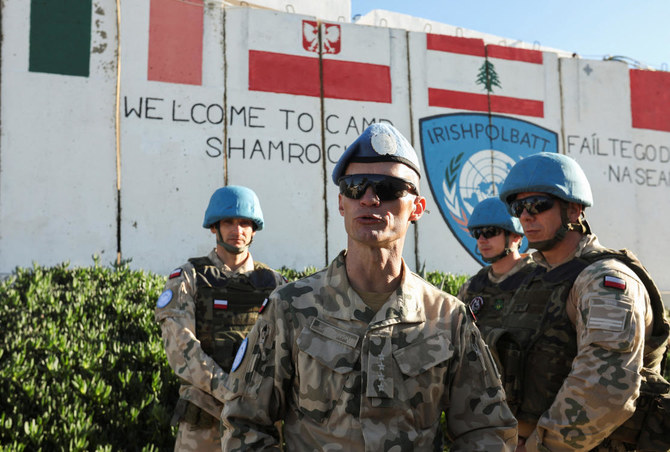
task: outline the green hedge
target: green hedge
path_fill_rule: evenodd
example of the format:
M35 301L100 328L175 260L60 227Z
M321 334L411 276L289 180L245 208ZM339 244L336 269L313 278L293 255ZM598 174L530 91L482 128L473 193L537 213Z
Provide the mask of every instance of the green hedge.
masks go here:
M155 450L172 448L175 441L168 422L176 400L178 384L166 361L158 328L153 319L153 307L166 278L139 271L130 271L127 266L103 269L97 261L92 268L68 268L68 263L49 268L17 269L11 277L0 285L0 324L3 330L0 339L0 443L8 450Z
M91 268L72 268L66 263L51 267L19 268L0 285L0 450L22 451L43 450L53 451L90 450L172 450L176 431L168 425L178 395L178 381L167 363L158 326L154 321L154 305L165 283L165 277L146 272L130 270L127 264L105 268L96 260ZM424 276L435 283L451 290L464 280L434 272ZM301 272L283 267L280 271L289 281L313 273L317 268L310 267Z

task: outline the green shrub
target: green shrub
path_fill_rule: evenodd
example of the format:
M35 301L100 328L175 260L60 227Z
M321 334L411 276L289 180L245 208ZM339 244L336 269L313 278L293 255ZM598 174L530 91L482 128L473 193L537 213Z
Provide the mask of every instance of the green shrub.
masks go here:
M308 276L320 270L315 267L311 266L306 267L303 271L298 271L283 266L276 270L283 275L289 282Z
M467 275L456 275L448 273L444 273L437 271L433 271L422 274L423 278L435 286L446 292L456 296L460 287L471 277Z
M50 268L19 269L0 285L0 324L3 330L0 337L0 443L8 450L168 450L174 447L174 436L169 422L178 393L178 382L167 363L158 326L154 321L153 308L165 282L165 277L128 269L127 265L114 268L102 268L97 261L92 268L69 268L67 263Z

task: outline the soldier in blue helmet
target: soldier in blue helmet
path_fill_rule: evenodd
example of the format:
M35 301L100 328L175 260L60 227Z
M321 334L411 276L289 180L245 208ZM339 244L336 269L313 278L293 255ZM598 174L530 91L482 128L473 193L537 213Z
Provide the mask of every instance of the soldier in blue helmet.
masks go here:
M585 209L593 204L591 188L584 172L575 160L568 156L554 153L541 153L524 158L511 169L500 191L500 199L505 202L511 214L519 218L530 247L537 250L532 257L539 265L515 293L504 313L499 332L488 345L496 350L503 362L505 378L517 382L512 389L506 386L509 403L519 421L519 443L517 451L628 450L669 450L669 385L661 376L668 340L668 328L660 293L639 260L627 250L616 251L601 246L585 218Z
M238 352L235 369L225 384L232 390L223 410L223 449L227 451L278 450L281 442L273 423L283 419L286 451L414 451L439 450L443 435L439 422L443 412L453 450L505 451L516 447L516 422L507 407L499 376L482 340L463 303L441 291L411 272L401 256L409 224L422 218L426 201L419 193L419 161L413 148L392 125L373 124L346 150L333 170L333 182L339 186L338 206L348 237L347 246L326 269L276 290L249 335L246 354Z
M523 231L518 219L510 215L505 205L497 198L486 198L476 205L468 221L468 229L477 242L477 248L483 260L489 264L466 282L459 290L458 297L468 305L476 318L477 325L485 338L496 327L500 324L503 310L518 287L535 266L530 257L519 252L523 237Z
M271 291L285 281L281 275L260 262L253 260L249 247L256 232L265 228L259 198L250 188L239 186L228 186L216 190L212 195L205 213L203 226L216 236L216 247L207 256L193 258L170 273L164 290L158 299L155 316L160 325L168 361L182 383L172 423L179 426L175 449L179 451L221 451L219 424L225 390L223 382L231 368L238 349L244 346L244 338L258 316Z

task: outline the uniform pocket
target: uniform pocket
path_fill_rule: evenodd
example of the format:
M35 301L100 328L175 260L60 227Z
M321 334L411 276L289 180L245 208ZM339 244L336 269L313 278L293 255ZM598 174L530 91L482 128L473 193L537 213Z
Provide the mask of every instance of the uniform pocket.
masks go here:
M297 339L298 354L297 365L298 392L297 397L299 410L306 416L319 423L326 421L341 397L342 392L360 356L360 351L356 346L359 339L358 335L338 328L319 319L315 319L310 328L304 328Z
M413 412L418 425L422 428L429 428L437 422L440 416L439 403L445 390L445 383L449 362L454 354L454 349L449 339L443 334L438 334L395 351L393 355L403 378L402 384L395 384L397 395L396 400L404 405Z

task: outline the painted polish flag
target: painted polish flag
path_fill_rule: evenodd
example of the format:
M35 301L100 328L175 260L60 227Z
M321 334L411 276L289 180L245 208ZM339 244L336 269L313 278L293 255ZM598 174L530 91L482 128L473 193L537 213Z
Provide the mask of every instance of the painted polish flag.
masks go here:
M485 45L482 39L466 38L433 34L427 34L427 61L428 101L430 106L464 110L511 114L536 117L544 117L545 73L542 51L514 48L495 45Z
M226 300L221 300L215 299L214 302L214 309L228 309L228 301Z
M629 70L631 98L632 127L635 128L670 132L670 73L659 71L640 70L633 69Z
M362 47L345 35L340 24L321 23L321 46L322 60L319 59L319 22L302 19L301 26L290 29L278 27L276 33L269 33L265 30L249 30L254 33L249 37L249 90L267 92L339 99L391 103L391 85L389 54L380 56L372 52L361 51Z

